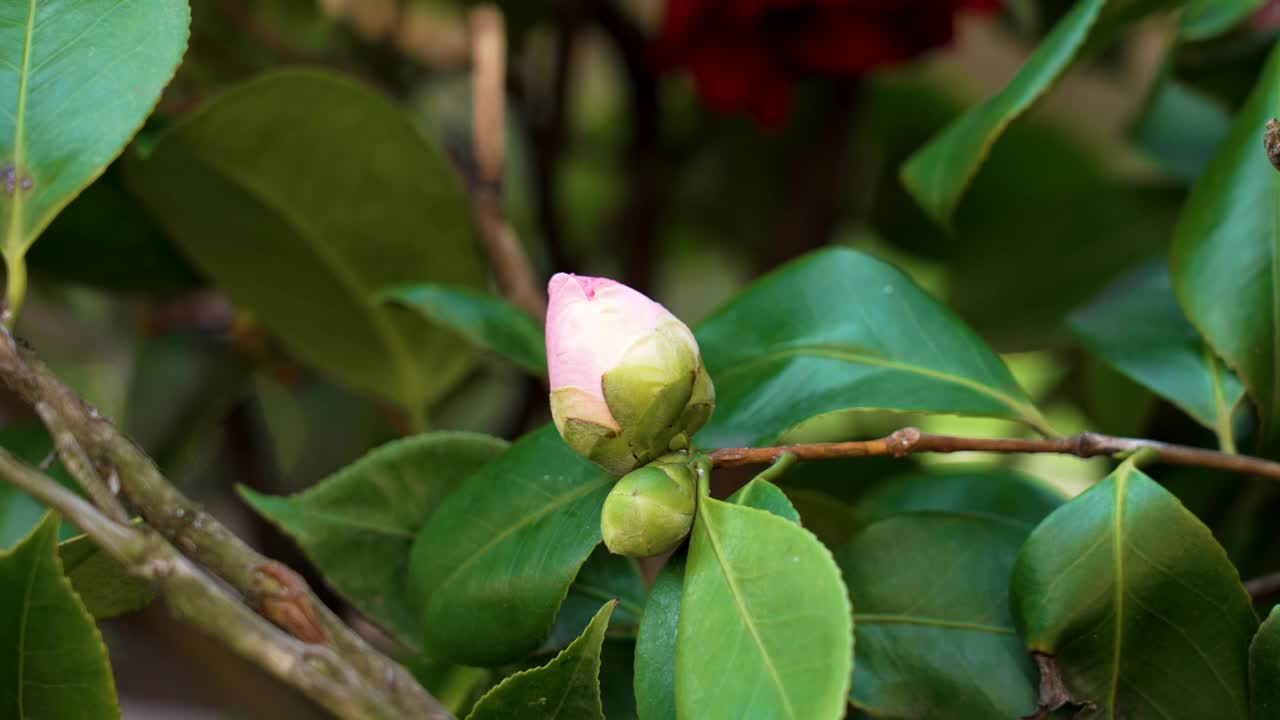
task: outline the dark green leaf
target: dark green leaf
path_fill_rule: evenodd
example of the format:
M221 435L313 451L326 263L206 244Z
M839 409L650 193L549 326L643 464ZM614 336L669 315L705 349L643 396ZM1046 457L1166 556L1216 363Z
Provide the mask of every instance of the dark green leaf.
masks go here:
M361 611L413 647L421 641L417 615L405 584L413 541L443 500L487 463L502 454L507 444L495 438L472 433L435 432L397 440L378 448L308 490L289 497L271 497L240 486L240 494L259 513L291 535L332 586Z
M93 620L63 575L57 553L57 515L49 514L26 539L11 550L0 552L0 614L0 716L8 718L75 718L79 720L112 720L121 717L106 648Z
M571 584L585 560L601 540L599 525L601 508L615 477L569 450L552 426L548 425L523 437L446 499L419 534L412 551L409 575L414 601L419 604L424 647L433 654L463 664L494 665L513 660L537 648L548 633Z
M856 706L878 717L982 719L1022 717L1037 706L1037 673L1016 633L1009 609L1007 589L1015 556L1033 526L997 517L932 512L897 515L867 527L837 554L853 602L857 655L850 699Z
M578 720L603 719L599 681L601 649L609 619L616 603L610 601L601 607L583 633L547 665L513 674L483 696L467 720L521 720Z
M185 51L190 14L186 0L22 0L0 5L0 97L5 98L4 112L0 112L0 227L3 231L2 251L9 269L12 302L25 286L24 254L51 220L115 158L151 111Z
M1261 625L1250 646L1249 655L1249 665L1252 719L1259 720L1265 718L1280 717L1280 605L1276 605Z
M409 306L421 313L431 321L452 329L478 346L496 353L529 372L539 374L546 374L546 354L542 331L529 316L494 295L471 289L430 284L423 284L392 290L380 296L385 299Z
M584 630L604 600L617 600L618 604L611 618L609 629L611 635L634 636L640 623L645 602L646 586L635 559L612 554L601 544L596 547L581 568L561 606L550 634L542 646L543 651L564 648Z
M902 168L902 179L920 204L941 224L948 224L965 190L1004 129L1042 96L1076 57L1102 13L1106 0L1079 0L1042 41L1011 81L996 95L968 111L928 144L909 158Z
M201 282L195 272L126 188L118 164L112 166L59 213L29 252L27 259L33 273L43 273L60 279L110 290L141 291L164 293L193 288Z
M1210 160L1231 126L1230 113L1217 101L1170 76L1164 79L1156 89L1143 114L1132 131L1134 141L1165 169L1189 184L1196 180Z
M699 326L696 333L706 365L716 385L717 405L711 420L698 435L701 445L726 447L766 442L805 419L837 410L867 408L990 416L1020 420L1041 428L1045 423L998 357L962 323L897 269L867 255L844 248L813 253L760 279Z
M614 639L606 637L601 653L600 687L602 708L605 720L638 720L634 687L635 642L629 639Z
M955 467L939 467L887 480L865 496L858 508L864 522L871 523L898 513L922 511L942 511L1000 516L1034 526L1066 500L1063 496L1035 478L1008 468L985 466L959 466Z
M125 164L130 184L191 260L301 357L349 385L396 403L415 415L459 379L470 361L452 335L410 312L378 303L372 295L383 288L427 281L479 286L484 272L473 243L468 201L460 182L442 153L423 137L397 105L350 80L310 70L285 70L266 75L230 90L162 135L149 157Z
M1261 412L1264 440L1269 442L1280 433L1280 298L1275 269L1280 265L1280 226L1274 220L1280 204L1280 176L1267 160L1261 141L1266 121L1280 113L1280 47L1273 52L1255 90L1189 198L1175 234L1170 259L1173 288L1188 317L1242 381Z
M1263 4L1265 0L1189 0L1181 15L1179 28L1181 36L1189 40L1202 40L1225 32L1242 21Z
M59 544L58 553L64 573L87 610L97 620L108 619L139 610L146 606L155 597L155 591L149 583L132 576L114 559L99 549L95 543L86 536L80 535Z
M1258 622L1236 571L1209 531L1168 492L1127 462L1103 481L1052 513L1029 537L1015 563L1011 591L1012 609L1021 635L1031 650L1053 656L1066 689L1078 700L1092 703L1102 716L1248 718L1247 654Z
M641 720L668 720L677 716L675 698L675 666L678 624L685 572L686 558L682 552L670 559L657 577L650 591L636 641L635 678L634 684L638 715Z
M853 663L851 607L832 554L808 530L768 512L702 497L693 529L680 607L675 662L676 701L680 716L710 720L750 716L804 720L834 719L843 716ZM707 672L710 668L733 669L729 672Z
M796 523L800 523L800 516L785 493L779 488L762 477L756 477L727 498L727 502L762 510Z
M787 488L785 492L789 500L800 516L801 525L815 534L828 548L837 549L843 546L858 529L864 524L854 507L825 493L812 490Z
M1196 420L1230 440L1232 412L1243 395L1243 388L1237 378L1225 367L1186 319L1173 294L1164 264L1147 264L1124 277L1091 304L1074 313L1069 320L1070 326L1092 351L1120 372L1181 408Z

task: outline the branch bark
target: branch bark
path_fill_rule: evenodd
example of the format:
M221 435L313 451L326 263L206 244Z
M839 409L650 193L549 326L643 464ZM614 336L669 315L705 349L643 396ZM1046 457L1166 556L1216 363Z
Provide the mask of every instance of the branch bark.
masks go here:
M1245 582L1244 586L1252 599L1256 601L1267 598L1280 593L1280 573L1274 573L1253 578Z
M1150 440L1118 437L1089 432L1053 439L1016 439L967 437L931 434L909 427L875 440L835 443L809 444L759 448L727 448L710 452L714 467L734 467L771 463L788 452L801 461L855 457L891 456L900 458L919 453L987 452L1009 454L1034 453L1064 454L1087 458L1145 451L1154 462L1203 468L1280 480L1280 463L1257 458Z
M360 679L365 692L372 693L395 712L385 717L451 718L447 710L418 684L405 669L376 650L327 608L294 571L258 553L170 484L147 455L65 385L30 351L20 347L6 330L0 332L0 380L32 407L42 407L59 421L50 430L69 432L98 467L110 467L131 505L181 556L229 584L262 616L288 631L307 651L299 662L305 664L312 658L336 657L342 664L336 679L348 671ZM174 608L186 617L186 609L195 611L213 599L196 600L184 597ZM271 660L275 665L264 667L274 672L283 669L276 649L271 656L249 656L258 661ZM243 626L246 637L262 639L264 634L250 625ZM196 585L188 578L181 581L193 593ZM232 646L244 655L253 648ZM343 717L384 717L357 713Z
M545 318L546 302L527 254L505 217L501 204L501 189L505 156L505 117L506 43L502 13L491 5L482 5L472 11L470 17L473 100L473 153L476 177L472 185L472 201L483 245L501 292L514 305L540 322Z

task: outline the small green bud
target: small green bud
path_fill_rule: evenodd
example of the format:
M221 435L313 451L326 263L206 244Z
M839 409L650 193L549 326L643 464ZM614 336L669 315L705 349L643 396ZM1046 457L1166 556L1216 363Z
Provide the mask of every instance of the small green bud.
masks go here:
M690 532L696 508L697 486L697 473L688 456L682 453L673 453L641 468L632 471L621 478L605 500L601 517L601 530L605 544L612 553L632 557L648 557L662 554L675 548Z

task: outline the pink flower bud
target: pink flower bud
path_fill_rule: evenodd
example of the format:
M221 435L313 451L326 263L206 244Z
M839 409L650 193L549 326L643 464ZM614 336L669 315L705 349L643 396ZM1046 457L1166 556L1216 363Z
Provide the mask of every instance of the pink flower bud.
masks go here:
M609 279L557 274L550 280L546 340L553 418L562 436L574 450L620 475L681 445L706 422L714 402L714 390L701 364L697 343L689 329L663 307L633 289Z

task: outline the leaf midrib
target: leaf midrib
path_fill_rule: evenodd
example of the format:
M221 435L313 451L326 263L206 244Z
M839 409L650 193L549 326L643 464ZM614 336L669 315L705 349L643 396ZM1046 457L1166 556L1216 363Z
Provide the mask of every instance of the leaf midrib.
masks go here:
M1045 424L1038 410L1028 403L1020 401L1008 394L974 380L942 371L936 370L913 364L885 359L852 350L845 346L826 344L810 344L794 346L758 355L747 360L718 370L717 374L721 382L727 376L746 371L756 366L796 356L826 357L852 363L903 371L961 386L996 400L1010 408L1025 422L1039 429Z
M788 719L796 717L784 685L756 627L747 610L736 582L724 560L712 523L709 508L704 508L698 514L699 521L702 525L710 546L727 584L739 615L746 626L772 680L783 705ZM711 502L720 502L705 498Z
M17 698L17 708L20 715L24 715L24 704L26 636L30 613L32 595L40 564L39 559L44 549L43 543L47 543L54 533L44 532L42 526L40 531L44 536L41 540L41 545L35 549L36 559L31 565L31 569L24 591L19 626L18 649L18 672L16 692Z
M15 173L21 175L25 164L25 123L29 70L37 0L29 0L27 19L24 34L21 67L19 73L18 92L14 120L13 167ZM11 211L3 247L3 252L6 258L14 259L14 253L21 253L22 237L22 219L25 206L19 178L14 192L10 195Z
M1016 631L1012 628L961 621L956 621L930 617L872 613L854 613L855 627L860 624L901 624L948 629L966 630L1004 635L1015 635Z
M536 512L526 515L517 523L510 526L471 553L460 563L436 586L432 595L436 598L442 597L445 589L462 574L464 570L506 539L520 530L565 505L587 495L616 479L610 475L606 475L595 482L586 484L572 492L563 496L555 502L543 506Z
M369 298L372 291L365 290L359 277L323 243L314 242L307 223L276 199L236 172L234 166L228 167L202 153L193 151L192 155L281 218L315 254L323 266L327 267L339 285L368 317L375 334L383 341L392 357L396 373L416 404L423 396L412 368L416 365L402 338L392 325L386 313ZM419 407L405 409L420 412Z

